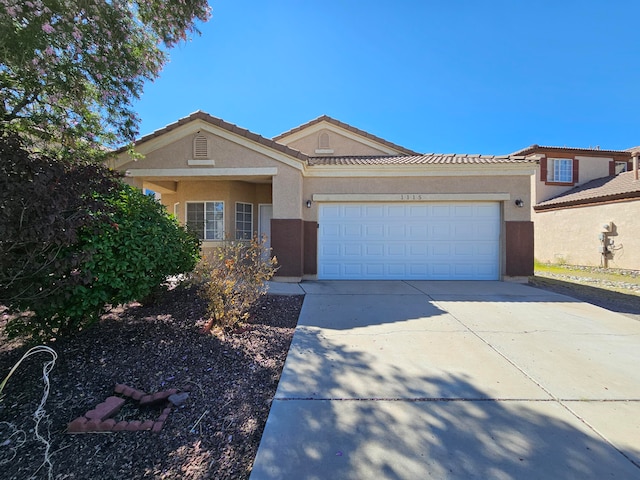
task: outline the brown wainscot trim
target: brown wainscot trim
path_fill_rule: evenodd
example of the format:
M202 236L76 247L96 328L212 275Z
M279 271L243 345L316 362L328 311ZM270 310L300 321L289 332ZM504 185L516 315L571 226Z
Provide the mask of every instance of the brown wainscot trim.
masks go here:
M318 223L314 221L304 221L304 236L303 259L303 273L306 275L313 275L317 274L317 241Z
M511 221L505 223L506 264L506 275L515 277L520 276L529 276L534 274L534 226L533 222L527 221Z
M283 277L302 277L303 271L303 244L304 234L303 221L300 219L271 219L271 245L273 254L277 257L279 268L276 275Z

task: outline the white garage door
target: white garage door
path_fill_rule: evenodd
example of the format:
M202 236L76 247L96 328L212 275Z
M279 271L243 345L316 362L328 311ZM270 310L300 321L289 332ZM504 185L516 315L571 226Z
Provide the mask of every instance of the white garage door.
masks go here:
M319 209L318 261L318 278L323 279L378 279L481 280L499 280L500 207L498 202L464 202L446 203L429 203L406 203L320 204Z

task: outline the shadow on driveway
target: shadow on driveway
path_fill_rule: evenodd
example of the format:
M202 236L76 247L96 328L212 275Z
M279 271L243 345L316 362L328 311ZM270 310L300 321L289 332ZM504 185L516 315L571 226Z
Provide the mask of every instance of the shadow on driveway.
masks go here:
M629 459L640 459L640 451L633 448L616 449L568 411L564 406L553 400L522 401L514 400L496 401L477 384L470 383L464 375L453 374L436 378L422 377L419 383L429 383L433 398L420 398L421 391L410 391L406 398L392 399L359 398L356 389L345 394L343 398L276 398L273 402L267 428L270 434L263 436L251 479L353 479L374 478L397 479L435 478L439 479L624 478L640 478L640 468ZM348 372L359 371L374 382L382 380L375 371L367 371L374 360L369 354L334 346L334 357L326 356L313 369L322 373L325 390L345 388L339 379ZM408 377L398 368L391 379L387 374L383 380L409 386L416 378ZM301 349L321 343L320 332L307 331ZM464 398L447 399L451 391L464 393Z

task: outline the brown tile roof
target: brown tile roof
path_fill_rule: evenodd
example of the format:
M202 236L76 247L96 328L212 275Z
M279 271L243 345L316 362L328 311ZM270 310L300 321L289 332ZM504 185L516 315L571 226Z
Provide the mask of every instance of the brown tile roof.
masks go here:
M388 156L357 156L335 157L328 156L324 157L310 157L307 163L311 166L333 165L346 166L352 166L359 165L363 166L380 165L420 165L453 164L467 165L472 164L498 164L521 163L536 163L532 160L526 160L524 156L502 156L480 155L458 154L427 154L421 155L418 154L414 155Z
M533 208L537 211L555 209L580 205L611 202L636 198L640 198L640 180L635 180L634 172L630 171L613 176L599 178L572 189L549 200L540 203Z
M629 151L623 150L607 150L596 148L584 148L560 146L542 146L535 144L512 153L511 155L527 155L540 152L540 153L549 152L575 154L584 154L588 155L599 154L604 154L618 158L619 157L623 157L626 159L630 159L631 155Z
M205 112L198 110L190 115L142 137L135 142L136 146L151 140L173 130L194 120L199 119L256 142L283 153L301 160L306 161L307 157L304 153L279 143L275 141L261 136L250 131L211 115ZM128 148L125 146L115 152L120 153Z
M383 139L367 132L335 119L326 115L323 115L319 117L299 126L285 132L273 138L273 140L277 141L285 137L298 132L318 123L325 121L339 127L352 132L369 139L409 155L418 155L418 153Z

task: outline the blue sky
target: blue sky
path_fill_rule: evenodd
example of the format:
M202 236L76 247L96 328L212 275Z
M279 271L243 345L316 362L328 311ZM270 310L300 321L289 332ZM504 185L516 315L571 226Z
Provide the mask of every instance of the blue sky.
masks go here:
M212 1L213 18L201 27L202 34L170 51L170 61L155 82L146 85L143 97L134 104L141 118L140 134L147 134L199 109L269 138L325 114L418 152L507 154L531 144L622 149L640 145L640 34L634 24L640 16L640 3L636 0L501 0L386 0L222 0Z

